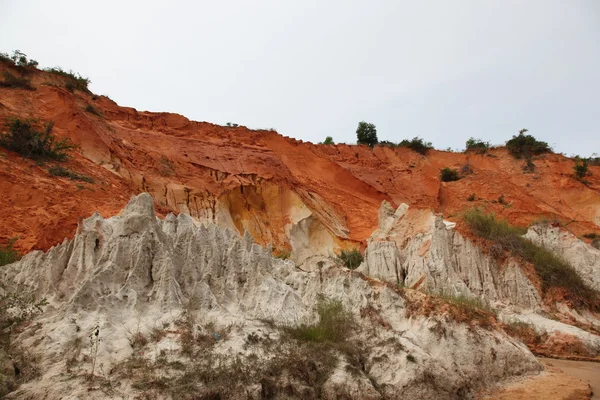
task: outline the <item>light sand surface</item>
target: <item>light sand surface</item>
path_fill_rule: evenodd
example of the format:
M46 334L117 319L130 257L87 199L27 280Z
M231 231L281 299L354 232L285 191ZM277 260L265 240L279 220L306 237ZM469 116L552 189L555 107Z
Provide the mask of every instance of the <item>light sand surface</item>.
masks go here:
M591 399L600 399L600 363L592 362L575 361L565 360L545 359L543 363L551 364L566 373L572 375L589 383L594 393Z
M488 393L481 399L490 400L589 400L592 392L588 380L594 381L597 385L600 379L600 364L595 363L567 361L551 359L539 359L545 365L545 371L538 375L529 377L508 385L495 393ZM567 366L563 370L563 365Z

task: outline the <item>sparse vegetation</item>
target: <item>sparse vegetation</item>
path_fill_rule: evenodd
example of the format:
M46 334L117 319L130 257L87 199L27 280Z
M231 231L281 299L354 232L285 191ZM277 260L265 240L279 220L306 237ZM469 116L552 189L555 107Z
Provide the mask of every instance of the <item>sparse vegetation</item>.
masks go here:
M406 357L407 361L408 361L412 363L416 363L416 358L411 354L407 354Z
M472 202L476 200L476 197L474 193L472 194L467 197L467 201Z
M426 155L429 150L434 148L431 142L426 142L423 138L416 137L411 140L403 140L397 145L400 147L406 147L411 149L419 154Z
M358 268L363 261L363 256L358 249L354 249L350 250L342 250L337 258L343 265L350 269L354 269Z
M231 128L235 128L239 127L239 124L235 123L228 122L227 121L226 126Z
M508 205L508 204L505 199L503 194L501 194L498 198L497 202L500 204L504 205Z
M63 177L67 177L72 180L83 181L89 183L94 183L94 180L90 177L85 175L79 174L61 166L54 166L47 171L53 176Z
M10 56L6 53L0 53L0 61L4 62L8 62L17 67L22 68L30 68L34 69L38 67L38 62L32 59L28 59L26 54L23 53L19 50L14 50L12 55Z
M373 147L378 143L377 132L375 124L364 122L366 121L361 121L358 125L356 132L357 136L357 144L364 144Z
M302 324L296 327L287 327L285 331L298 340L316 342L342 342L347 338L352 329L352 316L349 312L345 310L341 302L332 300L320 300L317 305L317 313L319 318L317 322L310 324Z
M27 381L33 378L39 374L39 360L25 348L12 343L13 333L22 331L29 328L29 323L35 316L43 311L42 307L48 304L46 299L37 300L35 296L22 293L9 291L4 285L0 283L0 351L4 353L12 360L16 368L14 372L10 371L6 376L6 369L0 370L0 381L8 383L9 389L14 389L19 383ZM18 375L14 373L18 371Z
M577 179L581 181L587 176L589 175L588 160L586 159L582 159L580 160L576 160L576 163L573 169L574 169L574 174L576 178Z
M328 145L332 145L335 144L332 137L331 136L327 136L325 139L325 140L322 144Z
M90 104L88 104L85 109L86 112L99 116L101 116L101 114L99 110L95 107Z
M172 176L175 172L175 167L173 163L167 158L163 156L160 160L159 167L159 172L161 176Z
M89 93L88 85L91 83L90 79L83 77L79 74L72 71L67 72L63 70L60 67L46 68L45 71L66 78L65 88L71 92L77 90Z
M281 338L274 340L259 330L247 334L244 347L250 354L245 357L217 354L212 344L219 340L227 340L225 331L216 329L214 324L207 323L202 326L195 321L188 310L181 320L175 323L180 336L181 349L163 350L151 359L143 356L150 343L142 343L132 356L112 368L110 381L130 381L133 388L142 391L145 395L158 396L165 394L174 398L237 398L239 393L245 393L248 386L260 383L262 397L273 398L278 393L288 390L290 383L294 387L309 387L313 397L320 398L322 387L338 363L338 355L344 355L352 368L360 369L362 344L346 342L354 326L351 314L346 311L338 301L328 300L319 300L317 310L319 320L313 324L305 324L294 328L270 326L281 330ZM186 362L179 361L182 355L186 358ZM219 336L214 332L223 332Z
M3 71L3 81L0 81L0 87L17 88L22 88L28 90L36 90L32 85L30 80L23 77L19 77L14 75L7 71Z
M440 177L441 181L445 182L456 181L460 179L460 176L457 170L446 167L442 169L440 173Z
M584 238L591 239L596 239L600 237L600 235L599 235L595 233L587 233L583 235Z
M518 135L513 136L513 138L506 142L506 147L513 156L518 159L524 158L529 160L534 156L551 152L552 150L547 142L539 141L530 135L526 135L527 129L522 129Z
M467 296L461 293L457 294L451 294L443 292L436 295L446 302L455 306L460 309L463 313L468 314L474 309L478 309L490 313L494 313L490 306L481 299L477 297Z
M395 143L387 140L383 140L378 142L378 146L386 147L390 148L394 148L398 147L398 144Z
M501 247L503 253L506 252L519 257L533 265L542 282L542 289L546 291L553 287L565 288L568 292L568 298L576 304L591 307L597 307L598 299L598 293L589 287L569 264L543 247L535 244L522 236L525 232L524 228L513 227L503 220L499 220L493 215L485 213L476 208L466 212L464 219L475 234L493 242Z
M524 322L517 320L513 320L506 323L502 326L505 332L511 336L519 339L525 343L530 347L540 344L544 339L542 335L538 334L533 324Z
M466 147L466 151L474 151L480 154L486 153L490 146L490 142L485 142L482 140L471 137L467 140L465 145Z
M15 238L11 238L5 246L0 245L0 266L2 266L18 261L20 257L19 253L15 250L13 246L17 239L16 236Z
M52 134L53 122L45 123L40 129L39 124L36 120L28 119L24 120L18 119L13 119L8 121L4 128L8 131L0 133L0 146L4 147L17 153L24 157L37 160L50 159L61 161L65 161L68 157L68 151L76 147L68 138L58 139Z

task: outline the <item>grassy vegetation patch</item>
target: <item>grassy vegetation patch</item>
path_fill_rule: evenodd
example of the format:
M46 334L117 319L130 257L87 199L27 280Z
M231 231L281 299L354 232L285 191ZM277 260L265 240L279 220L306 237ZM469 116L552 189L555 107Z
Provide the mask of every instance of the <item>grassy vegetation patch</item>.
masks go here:
M59 161L65 161L68 157L68 151L76 147L68 138L58 139L52 132L53 122L49 122L41 126L37 120L29 119L13 119L6 122L5 129L0 135L0 146L17 153L24 157L38 160L51 159Z
M91 83L90 79L84 77L79 74L72 71L67 72L63 70L59 67L46 68L45 71L66 78L65 88L71 92L78 90L89 93L88 85Z
M79 174L61 166L54 166L47 171L53 176L66 177L72 180L88 182L89 183L94 183L93 178L85 175Z
M286 328L286 332L296 339L299 340L315 342L342 342L347 338L352 329L352 316L349 312L345 310L341 302L332 300L320 300L317 305L317 313L319 318L317 322L310 324L301 324L296 327L290 327Z
M494 215L485 213L476 208L465 213L465 220L473 232L483 238L491 241L500 246L503 251L519 257L533 265L542 282L542 288L544 292L553 287L563 288L567 290L569 299L579 306L598 307L598 293L589 287L567 262L543 247L542 247L521 236L527 231L525 229L511 226L507 221L497 219Z
M28 90L35 90L35 89L28 78L16 76L7 71L3 71L3 79L0 83L0 87L15 88L20 88Z
M354 249L350 250L342 250L336 258L345 266L350 269L354 269L358 268L365 258L363 256L358 249Z
M89 104L88 104L85 109L86 112L99 116L101 116L102 115L99 110L95 107Z
M11 238L5 246L0 245L0 267L17 261L21 258L20 257L19 253L15 250L13 246L17 239L18 238Z
M145 339L134 346L134 354L113 367L108 378L109 382L127 382L147 396L182 398L220 399L246 397L248 387L259 384L261 398L322 398L323 386L339 362L339 356L343 353L350 367L359 370L365 359L360 353L362 344L346 343L353 325L352 317L342 306L340 302L320 299L318 306L319 321L296 328L270 326L281 330L281 336L275 340L260 330L247 334L243 348L246 355L220 354L215 348L215 344L229 340L229 333L236 326L218 329L214 323L206 323L202 326L197 323L189 311L175 324L176 330L168 330L179 334L180 350L162 350L153 358L148 358L143 355L150 352L154 345Z

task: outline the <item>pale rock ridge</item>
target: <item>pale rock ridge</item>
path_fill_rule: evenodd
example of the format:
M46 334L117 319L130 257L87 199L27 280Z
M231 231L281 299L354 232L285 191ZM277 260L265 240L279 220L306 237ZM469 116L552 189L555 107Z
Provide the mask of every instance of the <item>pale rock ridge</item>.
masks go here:
M525 237L537 244L542 246L550 250L562 258L569 261L570 265L583 277L591 288L600 291L600 250L595 248L581 240L571 233L558 227L554 227L546 222L541 224L537 224L529 228Z
M364 262L358 270L367 275L408 287L415 287L438 293L461 294L478 297L490 302L498 302L506 306L516 306L521 308L535 310L540 309L541 301L539 294L516 263L512 261L502 267L473 243L452 229L453 225L427 210L412 210L405 204L400 205L395 212L389 203L383 202L380 213L379 227L369 238Z
M88 392L82 381L58 379L64 372L64 350L75 338L85 336L95 325L99 326L103 340L98 355L99 361L106 369L132 353L127 338L132 329L148 332L159 323L172 323L185 310L196 313L199 320L215 319L218 324L237 323L230 337L214 350L225 355L247 356L243 338L257 330L278 332L261 321L266 318L277 324L290 324L314 317L313 308L319 296L340 300L354 315L358 325L353 339L369 343L362 371L356 376L349 374L343 359L323 387L323 398L392 398L454 399L471 398L476 390L515 376L539 371L540 366L525 346L499 331L458 324L443 315L426 318L416 315L405 317L407 301L398 291L346 269L324 264L310 273L294 268L293 262L275 259L270 252L255 244L248 232L241 237L228 228L224 230L213 224L197 225L185 213L160 220L154 214L152 197L142 194L132 199L121 215L106 219L96 214L82 222L74 239L58 245L46 253L34 252L2 270L3 282L46 297L51 301L45 313L36 320L41 323L36 331L18 339L33 351L41 353L43 376L11 394L9 398L78 398L111 398L100 392ZM399 270L395 264L379 267L376 261L398 258L401 250L394 249L391 242L371 243L368 267L373 271ZM436 227L435 233L423 238L407 254L407 261L424 241L432 239L446 232L441 219L425 220ZM405 261L405 280L417 280L420 272L411 273L416 267ZM379 324L359 315L365 310L371 310L378 316ZM240 395L240 398L261 398L260 389ZM417 299L425 295L408 290L406 295ZM406 218L396 210L393 218ZM136 391L129 388L126 395L135 395ZM409 361L407 354L414 355L415 362ZM429 263L421 269L426 272L431 267ZM170 341L167 346L177 346L176 342ZM443 331L435 330L442 324Z
M517 260L510 258L502 265L475 244L452 229L453 225L449 224L440 216L425 210L412 210L404 203L396 210L384 200L379 211L379 226L369 239L364 261L358 270L369 276L407 287L415 287L427 291L452 295L463 295L479 298L499 311L501 319L508 323L518 321L530 324L540 333L556 334L560 333L572 336L582 341L592 353L600 353L600 337L577 327L549 319L542 314L542 300L539 293L523 272ZM525 237L547 248L568 261L589 285L596 290L600 289L600 251L587 244L565 230L545 224L539 224L530 228ZM597 315L585 310L574 310L561 303L555 305L560 313L581 323L600 327L600 321Z

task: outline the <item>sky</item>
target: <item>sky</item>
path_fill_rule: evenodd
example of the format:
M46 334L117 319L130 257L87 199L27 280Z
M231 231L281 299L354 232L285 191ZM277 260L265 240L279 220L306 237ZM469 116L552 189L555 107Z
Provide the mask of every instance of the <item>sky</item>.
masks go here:
M397 142L418 136L433 143L437 149L462 149L469 136L501 145L523 128L566 155L600 153L600 1L596 0L423 0L343 0L101 1L0 0L0 53L18 49L39 62L41 67L60 66L91 78L90 90L138 110L177 112L193 120L224 124L231 121L252 128L276 129L281 134L316 143L331 135L335 142L355 143L358 121L375 123L379 139Z

